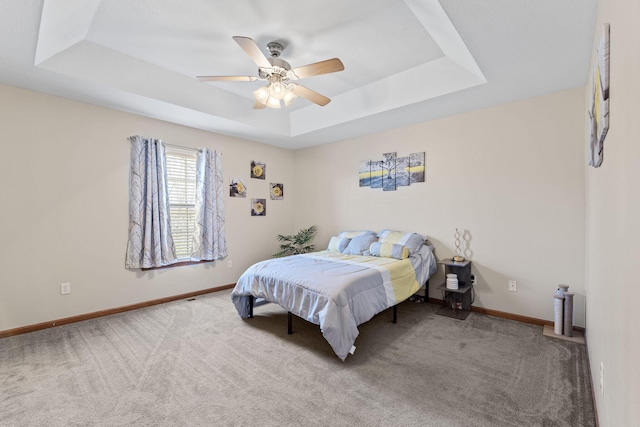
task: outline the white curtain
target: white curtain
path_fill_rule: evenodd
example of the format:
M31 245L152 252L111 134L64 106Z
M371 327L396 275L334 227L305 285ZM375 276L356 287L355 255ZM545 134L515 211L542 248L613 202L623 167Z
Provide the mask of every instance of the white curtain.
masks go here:
M221 154L208 148L203 148L198 151L197 157L196 174L195 226L193 252L191 261L212 260L223 259L227 254L226 240L225 238L224 195Z
M130 269L160 267L177 262L173 240L171 234L165 152L165 146L161 140L132 136L131 141L129 219L129 238L127 248L125 267Z

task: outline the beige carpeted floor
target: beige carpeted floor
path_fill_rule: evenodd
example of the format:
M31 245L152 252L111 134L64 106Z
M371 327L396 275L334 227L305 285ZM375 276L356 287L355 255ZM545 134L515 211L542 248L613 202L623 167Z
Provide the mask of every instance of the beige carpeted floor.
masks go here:
M392 324L390 309L360 327L356 353L343 362L336 357L316 326L294 317L294 335L286 335L287 312L272 304L256 308L256 318L244 320L239 318L230 299L230 291L225 291L185 300L0 340L0 426L15 426L409 426L595 426L585 345L544 337L540 327L473 313L463 321L435 315L437 305L407 302L398 306L398 324Z

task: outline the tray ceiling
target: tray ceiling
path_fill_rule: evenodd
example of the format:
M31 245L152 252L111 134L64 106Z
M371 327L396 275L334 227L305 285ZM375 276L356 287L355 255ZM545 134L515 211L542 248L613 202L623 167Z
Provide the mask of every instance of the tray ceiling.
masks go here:
M485 0L480 2L445 0L373 0L288 2L284 1L193 0L185 3L166 0L145 1L87 0L4 0L0 17L0 82L224 134L293 149L327 143L584 85L587 79L595 21L596 0ZM251 37L266 52L266 43L276 40L286 45L281 57L295 67L338 56L345 65L345 71L300 80L302 84L333 99L325 108L300 98L287 108L254 110L252 93L265 82L198 82L196 75L256 75L258 69L231 38L236 35Z

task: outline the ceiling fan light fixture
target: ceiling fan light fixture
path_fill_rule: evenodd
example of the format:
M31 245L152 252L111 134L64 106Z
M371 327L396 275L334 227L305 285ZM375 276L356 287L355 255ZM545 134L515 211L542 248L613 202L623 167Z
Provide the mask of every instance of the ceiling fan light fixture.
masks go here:
M254 97L257 102L268 107L273 108L281 108L281 104L279 99L270 95L270 90L269 85L264 86L253 92Z
M274 82L269 84L269 92L270 96L280 100L285 96L285 87L279 82Z
M281 108L281 105L280 100L273 97L269 97L267 100L266 105L271 108Z
M253 92L253 94L256 100L257 101L263 104L266 104L269 97L269 91L266 86L264 86Z
M269 95L279 100L283 99L286 89L282 82L282 76L275 74L273 74L268 77L269 83L268 87L269 91Z
M270 79L270 83L253 92L254 97L259 104L272 108L281 108L282 104L283 100L284 106L288 106L297 99L297 95L293 93L291 85L286 85L275 79Z
M285 92L283 99L285 106L287 106L297 99L297 95L296 95L289 89L288 88Z

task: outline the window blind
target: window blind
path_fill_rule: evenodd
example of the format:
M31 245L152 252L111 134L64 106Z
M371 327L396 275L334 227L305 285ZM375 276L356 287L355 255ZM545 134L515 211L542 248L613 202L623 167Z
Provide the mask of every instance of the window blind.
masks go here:
M179 259L189 258L193 249L193 236L195 229L195 205L196 183L196 160L195 153L193 155L174 153L167 150L166 160L167 170L167 179L169 190L170 215L172 235L175 247L176 255Z

